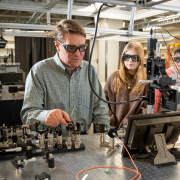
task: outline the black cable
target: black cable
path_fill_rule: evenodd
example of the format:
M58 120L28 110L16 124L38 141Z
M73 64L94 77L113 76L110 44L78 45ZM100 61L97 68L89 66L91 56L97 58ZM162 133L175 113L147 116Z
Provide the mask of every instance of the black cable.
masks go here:
M180 39L170 34L169 31L168 31L162 27L160 28L164 29L167 33L168 32L169 35L179 40L180 40Z
M11 111L13 118L13 123L14 121L14 117L13 110L13 106L15 103L17 99L15 100L14 101L11 106Z
M98 26L98 24L100 12L103 6L114 7L115 7L113 4L113 6L106 4L103 3L100 7L98 12L97 17L95 29L95 33L94 35L92 44L90 53L89 57L89 61L88 74L88 78L91 89L96 96L101 100L109 104L125 104L136 101L140 101L144 98L141 97L141 98L128 101L118 102L114 102L108 101L104 99L97 94L93 88L93 86L90 79L91 62L92 54L96 38Z
M170 52L168 48L165 40L160 29L157 27L160 32L165 44L168 51L171 56L171 57L174 63L174 60L171 53ZM180 75L180 74L175 63L174 64L179 75ZM170 34L173 38L175 36L172 36L168 31L163 28L163 29L169 33L169 36ZM177 39L179 40L178 37Z

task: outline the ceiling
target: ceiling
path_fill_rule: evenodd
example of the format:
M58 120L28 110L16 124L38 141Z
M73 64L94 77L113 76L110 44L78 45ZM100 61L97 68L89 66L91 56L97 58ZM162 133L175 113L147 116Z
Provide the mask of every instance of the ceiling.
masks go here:
M3 34L12 36L14 35L18 36L23 35L24 31L26 36L53 36L53 31L57 22L63 19L67 18L67 14L71 13L73 19L79 22L85 29L90 38L92 38L93 34L89 28L94 28L95 24L95 20L99 7L102 4L96 2L96 0L83 0L73 1L72 10L68 9L68 0L0 0L0 28L3 28L4 32ZM124 21L124 27L120 29L128 30L130 19L132 19L131 13L132 7L136 7L135 11L134 22L134 30L137 31L145 29L152 26L162 26L167 29L172 30L179 29L180 23L180 14L178 13L180 8L180 0L158 0L148 1L144 4L140 0L135 1L131 0L122 1L118 0L99 0L99 2L104 2L106 3L111 2L111 4L117 4L117 6L113 8L105 7L101 10L100 18L104 18L122 20ZM111 33L104 31L103 35L106 34L113 34L113 32ZM36 31L45 31L40 33Z

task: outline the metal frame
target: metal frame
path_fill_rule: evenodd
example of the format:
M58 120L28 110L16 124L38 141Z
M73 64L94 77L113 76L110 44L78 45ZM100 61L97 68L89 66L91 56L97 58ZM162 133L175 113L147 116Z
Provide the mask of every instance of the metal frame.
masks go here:
M136 11L136 7L132 7L131 12L131 16L128 30L129 35L132 35L133 34L134 26L134 22Z
M67 19L71 19L72 17L72 10L73 0L68 0L68 6Z
M107 77L108 71L108 42L109 41L105 40L105 83L107 80L108 75Z
M51 21L50 17L50 13L48 11L47 16L47 24L50 25L50 21Z
M49 25L40 25L24 24L8 23L0 23L0 27L2 28L17 29L27 29L40 30L44 30L51 31L55 30L55 26ZM116 35L128 36L129 35L129 31L125 30L121 30L105 29L98 29L98 33L113 35L113 36ZM149 32L147 32L133 31L133 34L131 35L136 36L149 37ZM84 28L85 32L88 33L94 33L94 28ZM161 38L162 37L160 33L156 33L156 37L159 38ZM164 38L169 38L170 36L171 35L163 34ZM6 32L7 35L10 32ZM26 35L28 35L27 32ZM116 36L115 38L117 38ZM119 38L121 38L120 36Z
M54 1L50 1L50 2L46 7L47 10L49 10L53 8L57 3L61 1L62 0L52 0Z

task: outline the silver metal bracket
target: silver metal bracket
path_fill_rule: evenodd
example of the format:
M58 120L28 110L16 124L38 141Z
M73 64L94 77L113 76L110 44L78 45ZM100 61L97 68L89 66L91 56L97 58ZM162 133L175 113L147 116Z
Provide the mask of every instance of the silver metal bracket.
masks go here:
M114 147L114 138L111 138L110 141L110 146L107 152L107 156L109 156L113 154L116 150Z
M160 165L168 163L176 163L175 157L167 150L166 142L165 139L164 134L155 134L154 137L155 135L155 139L157 147L158 153L155 158L154 160L154 164L156 165Z

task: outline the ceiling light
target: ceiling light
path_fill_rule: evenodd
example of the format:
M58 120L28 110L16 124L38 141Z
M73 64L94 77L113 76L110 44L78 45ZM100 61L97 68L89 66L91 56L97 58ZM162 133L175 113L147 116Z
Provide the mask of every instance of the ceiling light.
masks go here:
M150 22L155 21L159 21L157 22L162 21L169 19L172 19L176 17L177 17L176 13L175 15L166 16L162 18L163 17L159 18L150 20L152 21Z
M93 5L95 4L91 4L91 5L82 9L77 10L77 11L86 12L92 12L96 10L95 6Z
M13 31L10 29L6 29L8 30L4 30L8 32L9 31Z
M176 13L175 15L166 16L165 18L177 17Z
M118 7L125 7L127 6L120 5L115 6Z
M150 20L152 21L155 21L160 20L163 18L159 18L155 19Z

